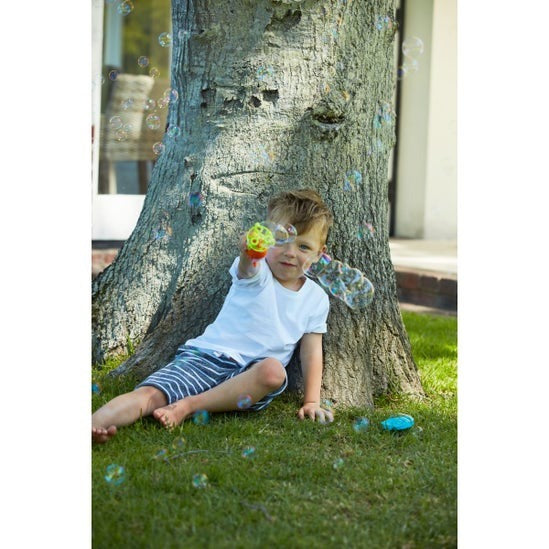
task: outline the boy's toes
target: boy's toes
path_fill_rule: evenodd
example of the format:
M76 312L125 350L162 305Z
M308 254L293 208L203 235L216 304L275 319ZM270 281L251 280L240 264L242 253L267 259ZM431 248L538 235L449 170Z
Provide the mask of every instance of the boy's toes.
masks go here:
M106 431L106 434L110 437L114 436L117 432L117 429L115 425L111 425Z

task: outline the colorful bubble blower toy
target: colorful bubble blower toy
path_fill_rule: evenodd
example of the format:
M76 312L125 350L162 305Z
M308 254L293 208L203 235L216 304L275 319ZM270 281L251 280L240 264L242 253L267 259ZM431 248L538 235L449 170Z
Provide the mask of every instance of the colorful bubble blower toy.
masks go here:
M293 241L297 235L297 230L291 224L286 227L269 221L265 221L261 223L255 223L246 235L247 247L246 253L252 259L252 263L255 268L258 260L265 257L269 248L276 245L281 245Z
M374 295L374 287L370 280L363 275L359 270L337 260L333 260L329 255L324 253L317 262L311 265L306 273L309 276L316 278L321 285L332 295L337 298L342 300L346 305L353 309L364 307L368 305L372 302Z

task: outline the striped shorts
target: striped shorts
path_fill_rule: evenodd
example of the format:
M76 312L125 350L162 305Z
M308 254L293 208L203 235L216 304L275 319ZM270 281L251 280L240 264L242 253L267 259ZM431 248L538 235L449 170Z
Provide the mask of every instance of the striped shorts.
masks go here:
M163 392L166 396L169 404L186 397L202 393L247 370L265 357L259 358L244 366L239 365L235 360L219 352L186 345L179 347L173 361L152 374L135 387L152 386ZM247 409L257 411L266 408L275 397L279 395L286 389L288 381L287 376L281 387L265 396Z

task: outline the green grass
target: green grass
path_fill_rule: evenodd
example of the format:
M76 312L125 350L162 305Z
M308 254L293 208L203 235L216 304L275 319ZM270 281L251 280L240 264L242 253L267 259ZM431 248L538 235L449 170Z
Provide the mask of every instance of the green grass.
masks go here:
M295 419L299 401L292 395L284 394L263 412L246 414L229 413L213 415L208 425L200 426L187 422L170 433L148 418L121 430L110 443L93 447L93 548L136 548L207 547L248 548L270 544L274 547L313 547L422 548L455 547L457 543L457 363L456 318L402 313L428 398L418 403L398 395L378 400L375 409L337 409L334 423L326 425ZM134 387L130 381L106 380L103 373L114 366L113 362L101 371L95 369L92 377L102 385L102 394L92 396L93 410L120 392ZM417 426L398 436L381 430L379 422L398 411L414 416ZM106 467L113 462L125 467L125 480L116 487L104 480ZM155 459L155 454L183 436L186 446L169 460ZM372 424L365 433L356 433L351 426L357 416L367 416ZM207 474L208 486L203 489L193 487L193 474ZM245 445L257 448L255 458L245 458L240 455ZM335 470L332 463L342 457L343 465Z

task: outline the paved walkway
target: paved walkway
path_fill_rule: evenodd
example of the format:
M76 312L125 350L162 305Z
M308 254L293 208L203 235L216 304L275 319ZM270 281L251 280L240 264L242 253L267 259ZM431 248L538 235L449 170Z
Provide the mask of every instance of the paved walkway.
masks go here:
M392 238L390 242L391 257L394 265L397 278L399 298L401 309L450 315L457 315L457 242L453 240L425 240Z

